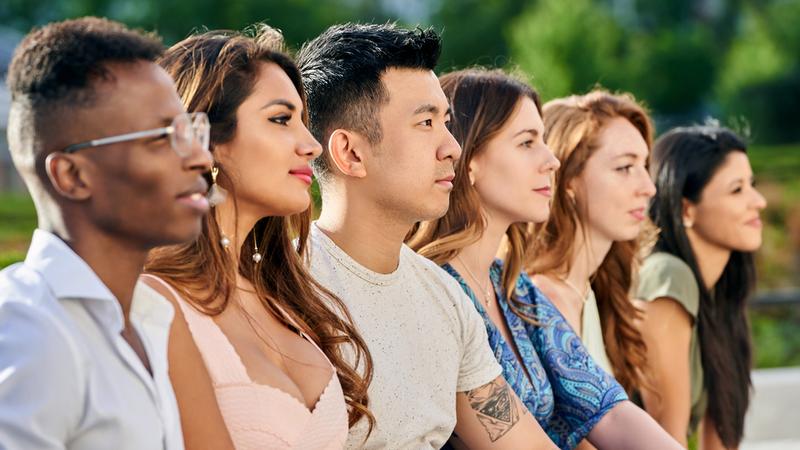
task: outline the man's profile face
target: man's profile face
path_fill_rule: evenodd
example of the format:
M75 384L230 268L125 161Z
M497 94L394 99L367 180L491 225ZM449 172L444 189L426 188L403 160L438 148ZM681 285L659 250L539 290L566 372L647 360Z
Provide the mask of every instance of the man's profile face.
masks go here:
M447 211L454 172L454 164L461 154L461 148L447 128L450 117L449 104L435 74L429 70L398 68L390 68L382 75L381 79L389 100L381 105L379 117L383 140L373 147L368 163L366 180L371 186L375 202L383 209L407 221L431 220L442 216Z
M169 137L143 139L81 150L70 156L83 158L81 165L90 184L91 195L84 205L92 223L108 234L120 238L144 249L192 240L200 233L202 216L209 210L204 195L207 185L201 175L210 169L210 155L196 144L189 156L182 158L172 150ZM147 61L107 64L112 79L97 81L98 102L91 107L79 110L75 118L76 128L71 139L88 140L168 126L176 115L183 113L184 109L169 75L157 64Z

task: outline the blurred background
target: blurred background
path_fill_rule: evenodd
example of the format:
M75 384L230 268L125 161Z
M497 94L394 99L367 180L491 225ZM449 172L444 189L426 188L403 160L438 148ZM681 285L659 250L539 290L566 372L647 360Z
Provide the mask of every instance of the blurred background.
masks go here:
M546 99L602 87L631 92L648 106L661 133L671 127L715 119L749 137L749 154L760 188L770 203L765 215L765 243L758 256L759 294L750 307L757 368L800 367L800 144L800 0L259 0L3 0L0 7L0 73L3 79L14 47L32 27L60 19L88 15L104 16L160 34L168 45L202 29L241 29L260 21L280 29L294 50L332 24L348 21L397 22L407 25L432 26L443 33L444 47L439 70L443 72L478 64L520 70ZM4 83L0 85L0 268L23 258L36 221L33 207L11 165L5 140L9 95ZM800 394L800 371L789 371L787 376ZM775 416L764 423L787 419Z

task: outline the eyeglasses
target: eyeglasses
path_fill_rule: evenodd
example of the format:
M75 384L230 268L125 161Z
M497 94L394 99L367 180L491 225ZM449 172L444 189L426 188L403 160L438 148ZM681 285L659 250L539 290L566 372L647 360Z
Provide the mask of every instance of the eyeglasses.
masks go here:
M63 153L73 153L81 149L101 146L147 138L169 137L171 147L176 154L182 158L189 156L192 152L192 146L195 142L199 143L204 151L208 151L210 136L210 125L207 115L201 111L194 113L183 113L175 116L169 126L97 139L70 145L63 149Z

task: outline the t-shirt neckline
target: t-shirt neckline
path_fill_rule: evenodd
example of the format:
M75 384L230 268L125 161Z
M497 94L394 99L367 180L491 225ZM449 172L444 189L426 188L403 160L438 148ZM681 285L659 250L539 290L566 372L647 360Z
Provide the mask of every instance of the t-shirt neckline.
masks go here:
M323 231L318 227L316 222L312 222L311 235L312 239L320 243L327 252L330 255L349 271L358 277L373 285L386 286L393 284L400 276L403 265L403 254L405 250L405 244L401 248L401 252L399 256L398 266L393 272L386 274L376 272L364 266L358 262L343 250Z

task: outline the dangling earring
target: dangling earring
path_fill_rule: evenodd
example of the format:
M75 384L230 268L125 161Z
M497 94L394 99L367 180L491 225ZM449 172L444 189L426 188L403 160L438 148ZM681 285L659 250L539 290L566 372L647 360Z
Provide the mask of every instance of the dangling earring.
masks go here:
M207 195L207 199L211 207L214 207L225 201L227 197L227 191L217 183L217 179L219 172L219 167L215 164L211 169L212 185ZM220 244L223 248L228 249L230 245L230 239L220 230L221 237L220 240Z
M211 169L212 185L208 192L207 197L209 203L211 207L215 207L225 201L227 197L227 191L217 183L217 179L219 172L219 167L215 164Z
M262 260L262 256L259 252L257 244L257 239L254 233L254 252L252 256L252 258L255 263L258 263Z

